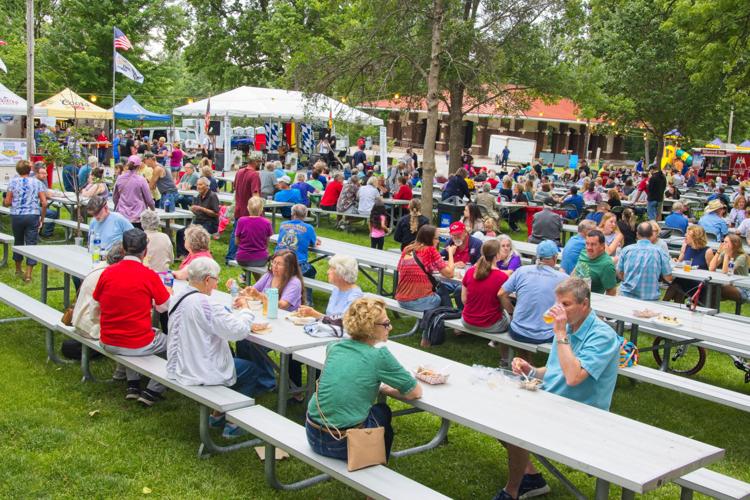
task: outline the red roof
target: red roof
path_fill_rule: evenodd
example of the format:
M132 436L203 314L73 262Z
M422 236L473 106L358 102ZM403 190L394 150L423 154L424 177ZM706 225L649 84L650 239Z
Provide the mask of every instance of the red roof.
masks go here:
M581 123L586 123L586 119L581 118L578 106L568 98L562 98L548 105L541 99L533 99L526 109L516 111L505 109L502 102L494 101L484 103L469 111L468 115L504 118L522 118L543 121L557 121ZM375 109L395 111L427 111L426 100L422 99L413 100L408 98L402 98L393 100L382 100L369 103L360 107L368 109ZM448 108L444 102L440 101L438 107L440 114L448 114ZM464 109L470 108L474 103L469 99L464 100ZM598 119L591 122L602 122Z

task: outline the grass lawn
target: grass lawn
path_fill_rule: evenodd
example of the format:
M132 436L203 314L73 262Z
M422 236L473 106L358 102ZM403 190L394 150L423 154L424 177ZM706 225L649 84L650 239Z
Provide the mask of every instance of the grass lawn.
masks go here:
M44 330L30 321L3 324L0 339L0 363L6 375L0 379L3 408L0 418L0 456L4 456L0 470L0 498L52 497L71 498L128 498L149 496L171 498L352 498L359 494L332 480L300 492L278 492L265 485L262 464L252 449L206 459L198 459L198 405L176 393L168 393L166 401L148 410L124 399L124 384L108 382L81 383L79 365L58 366L45 361ZM712 469L750 482L750 441L746 437L750 414L646 384L635 384L620 378L614 397L613 412L726 449L726 458ZM452 425L447 444L429 452L392 460L390 468L454 498L491 498L504 483L507 471L505 453L499 442L459 425ZM486 340L468 335L450 336L444 345L431 348L436 354L468 364L497 365L498 352L488 347ZM439 426L439 418L419 414L395 419L396 450L428 441ZM712 352L697 379L747 393L749 388L726 355ZM287 482L314 475L314 470L292 459L279 464L280 476ZM11 266L0 270L0 279L35 297L39 297L39 271L28 286L15 277ZM326 226L318 234L369 246L369 239L363 231L349 235ZM594 479L562 466L562 470L587 495L593 495ZM549 474L544 474L553 489L548 498L567 498L571 495ZM228 234L211 244L215 259L223 264ZM647 496L654 498L678 498L678 488L670 484ZM96 360L93 370L104 380L111 374L112 364L107 360ZM299 404L291 406L289 416L301 423L305 411ZM394 334L410 329L413 320L397 319ZM259 403L275 410L275 394L260 397ZM62 309L62 293L51 292L49 304ZM326 260L317 263L318 279L325 279ZM62 273L51 271L51 287L62 282ZM236 269L224 268L221 281L239 274ZM328 297L316 292L315 305L322 309ZM418 335L398 340L418 348ZM11 309L0 305L0 317L17 316ZM359 282L364 290L374 291L374 286L361 277ZM643 365L655 366L650 353L642 355ZM497 407L498 420L513 407ZM3 230L8 233L8 219L3 219ZM398 246L389 238L386 248ZM642 335L642 346L651 340ZM620 495L613 487L612 497ZM750 314L747 304L743 314ZM725 303L726 311L734 308Z

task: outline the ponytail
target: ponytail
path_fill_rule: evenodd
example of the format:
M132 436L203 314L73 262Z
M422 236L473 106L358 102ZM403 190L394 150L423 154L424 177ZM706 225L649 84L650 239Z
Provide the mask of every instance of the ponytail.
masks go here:
M483 243L481 250L481 256L475 265L474 278L479 281L483 280L489 276L493 268L493 261L498 254L500 249L500 242L494 238Z

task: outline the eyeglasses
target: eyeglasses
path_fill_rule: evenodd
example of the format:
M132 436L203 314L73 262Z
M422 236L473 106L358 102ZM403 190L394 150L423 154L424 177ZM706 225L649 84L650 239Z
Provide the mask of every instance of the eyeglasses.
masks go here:
M219 277L217 276L208 275L207 278L210 278L216 280L217 282L219 281Z
M377 325L382 326L387 329L388 329L392 328L392 324L390 320L387 320L381 323L374 323Z

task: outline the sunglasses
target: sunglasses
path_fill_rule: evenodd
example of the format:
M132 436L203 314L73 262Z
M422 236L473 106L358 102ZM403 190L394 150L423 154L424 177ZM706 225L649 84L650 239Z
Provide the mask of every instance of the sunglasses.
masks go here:
M381 323L374 323L377 325L382 326L387 329L392 328L392 324L390 320L387 320Z

